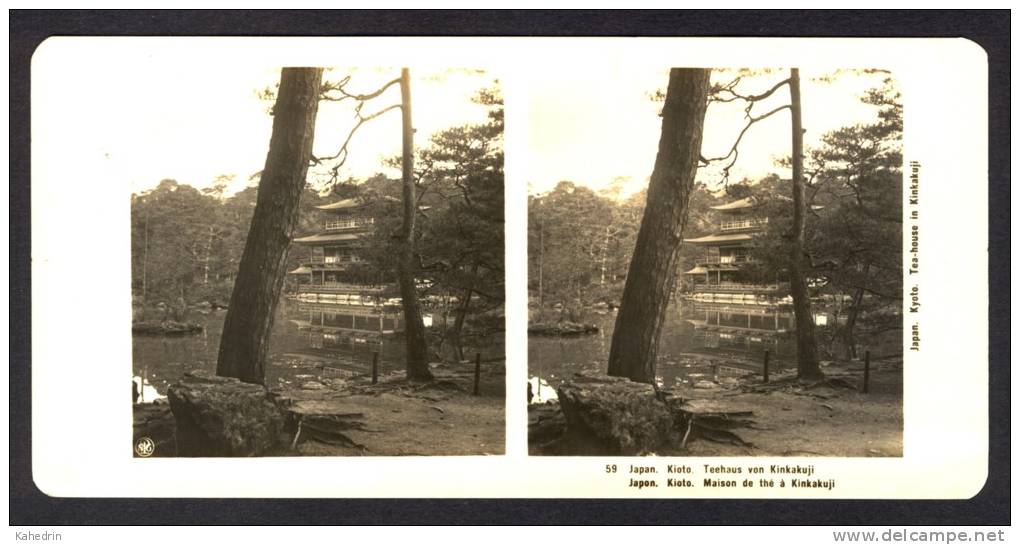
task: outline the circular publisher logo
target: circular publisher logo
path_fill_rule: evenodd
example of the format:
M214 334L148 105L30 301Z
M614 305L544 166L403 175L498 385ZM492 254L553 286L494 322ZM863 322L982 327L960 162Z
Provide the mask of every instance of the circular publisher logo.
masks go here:
M155 443L149 437L142 437L136 441L134 450L137 455L141 457L149 457L155 452Z

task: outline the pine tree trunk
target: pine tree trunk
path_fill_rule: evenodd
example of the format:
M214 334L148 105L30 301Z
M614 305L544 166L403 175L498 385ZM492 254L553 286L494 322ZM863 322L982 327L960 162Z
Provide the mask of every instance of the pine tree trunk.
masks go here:
M473 294L473 290L467 288L463 299L458 307L453 330L452 337L454 344L455 355L458 361L464 361L464 357L462 343L462 336L463 328L467 314L469 310L471 301ZM477 266L475 266L475 274L477 274Z
M203 264L204 269L203 284L208 284L209 278L209 265L210 261L212 244L213 242L214 229L211 225L209 229L209 234L205 248L204 265Z
M541 321L544 315L544 219L540 221L539 228L539 321Z
M860 313L860 307L863 301L864 291L863 287L859 287L855 292L843 334L844 343L846 346L847 357L852 359L857 357L856 342L854 332L856 326L856 322ZM866 278L870 268L870 262L864 266L862 277Z
M414 254L414 243L415 221L417 213L417 197L413 174L413 131L411 109L410 78L408 68L402 68L400 84L402 102L402 167L403 213L398 278L405 321L406 359L407 380L427 381L433 378L428 366L428 351L424 325L419 304L415 279Z
M147 209L146 213L144 233L143 265L142 269L142 319L144 319L146 315L147 299L147 268L149 244L149 214Z
M299 205L312 152L313 137L323 70L319 68L283 68L278 97L273 109L274 120L269 150L259 185L256 206L234 284L218 352L217 375L240 378L244 382L265 384L265 364L275 312L285 276L287 252L298 219Z
M854 332L859 311L859 305L863 295L863 288L858 288L854 296L853 303L848 315L846 324L843 333L843 343L845 346L845 351L847 359L855 359L857 356L856 342Z
M600 286L605 286L605 281L607 265L607 259L610 231L609 226L606 226L604 241L601 251L601 261L600 282Z
M804 239L806 206L804 196L803 167L803 132L801 118L801 107L799 77L799 69L793 68L791 72L790 82L792 129L792 184L794 213L793 218L793 240L791 260L791 293L793 300L796 325L798 371L798 378L813 380L824 376L820 370L814 323L805 278Z
M662 114L662 128L658 151L648 190L647 202L626 281L610 349L608 375L626 377L634 381L654 384L657 350L662 326L676 278L676 269L682 243L688 205L700 155L710 73L708 69L674 69L670 71L668 88Z

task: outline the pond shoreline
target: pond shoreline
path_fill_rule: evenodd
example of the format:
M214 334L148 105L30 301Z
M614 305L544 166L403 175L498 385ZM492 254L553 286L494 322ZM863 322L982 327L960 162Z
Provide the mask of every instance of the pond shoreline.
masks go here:
M373 361L378 353L378 371L383 374L404 369L406 349L401 335L387 335L339 327L321 327L309 319L311 314L323 312L323 306L310 306L293 300L281 300L275 318L266 365L266 381L270 387L294 387L324 375L328 377L359 375L370 376ZM133 335L133 374L146 380L162 395L166 395L167 387L188 372L198 371L215 372L222 326L226 313L215 309L209 312L194 310L181 318L203 326L203 331L186 335ZM483 360L503 357L503 335L466 336L463 345L464 355L473 359L481 351ZM444 339L430 339L430 346L443 349L441 354L431 354L434 359L451 359L451 342L439 343ZM150 314L151 318L159 319L160 314ZM344 307L337 307L336 312L344 312Z

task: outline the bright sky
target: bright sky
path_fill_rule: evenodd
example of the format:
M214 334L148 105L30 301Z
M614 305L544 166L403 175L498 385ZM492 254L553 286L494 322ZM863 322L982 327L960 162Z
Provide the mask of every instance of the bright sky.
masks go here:
M661 127L660 104L651 100L649 96L658 89L665 91L669 69L650 70L646 67L613 65L600 72L586 68L575 70L562 65L530 82L529 139L529 191L539 193L551 190L559 181L567 180L596 189L606 188L616 178L628 178L621 193L625 196L646 187L654 163ZM876 109L857 100L865 90L881 83L882 75L843 75L831 83L814 82L810 79L823 75L801 70L802 106L806 146L812 146L826 132L849 124L874 121ZM786 110L755 124L745 135L739 148L740 156L730 175L730 182L740 181L744 177L755 179L771 172L783 173L773 164L776 158L790 155L790 116ZM711 104L706 115L702 153L706 157L725 156L745 123L742 104L736 103ZM743 94L762 93L787 76L788 70L747 79L736 89ZM785 87L753 109L753 115L760 115L788 102L789 94ZM722 178L718 169L699 169L699 180L712 183ZM715 73L712 79L728 82L734 75Z
M93 172L134 192L150 189L167 177L198 187L210 186L218 175L236 175L228 193L246 187L250 175L263 169L272 125L268 102L258 98L257 91L276 85L280 71L217 63L197 63L184 61L66 64L39 83L47 98L46 118L54 120L45 137L65 153L60 162L69 174ZM508 158L524 158L529 190L542 193L564 179L600 190L617 178L625 178L624 197L646 186L654 161L660 131L659 104L649 98L654 91L666 88L668 70L608 61L601 64L537 63L515 87L526 90L528 105L528 147L508 150ZM493 85L494 75L465 70L432 71L412 70L413 110L417 145L424 145L431 134L444 128L485 120L485 108L469 101L478 89ZM831 84L810 81L821 74L802 71L802 94L806 145L811 146L824 132L849 124L874 120L875 109L858 102L863 91L880 83L882 75L844 75ZM777 170L773 159L789 154L789 114L783 111L747 132L730 179L755 178ZM392 111L362 127L352 143L350 156L341 176L365 177L384 170L380 160L400 154L400 112ZM742 107L738 103L709 106L703 150L705 156L724 155L743 125ZM352 103L323 103L320 107L315 140L315 155L333 155L353 124ZM366 93L399 74L399 68L353 70L352 90ZM786 75L782 72L745 81L740 88L745 93L761 92ZM396 85L364 108L367 114L399 101L399 89ZM761 114L789 98L785 88L754 110ZM719 178L718 172L706 168L700 178L710 182ZM331 74L335 79L352 70L338 68ZM73 81L73 93L61 86Z
M237 175L228 188L228 194L246 187L250 175L263 169L271 133L270 102L258 98L257 91L278 84L279 70L254 71L226 66L190 65L140 65L128 70L94 67L92 84L68 94L69 110L102 112L101 122L67 124L65 136L84 143L105 160L106 173L135 192L152 188L167 177L199 188L209 186L218 175ZM473 71L453 70L443 73L412 73L412 110L416 132L416 145L425 145L430 135L444 128L486 121L486 108L469 101L477 90L494 84L493 76ZM401 123L399 110L393 110L363 125L352 140L349 157L340 176L366 177L385 170L380 160L401 154ZM337 103L321 102L317 120L314 153L318 156L334 155L354 123L353 101ZM351 92L365 93L400 75L400 69L357 69L348 88ZM394 85L363 108L366 115L400 101L399 85ZM337 68L325 75L336 79L353 70Z

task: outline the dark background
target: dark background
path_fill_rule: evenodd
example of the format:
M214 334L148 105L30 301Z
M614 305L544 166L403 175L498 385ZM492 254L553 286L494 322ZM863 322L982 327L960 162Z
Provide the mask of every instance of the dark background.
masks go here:
M10 524L14 525L407 524L569 524L800 525L1008 525L1010 521L1010 347L1009 282L1010 11L722 11L256 11L47 11L11 10L10 15L10 393ZM35 49L47 36L486 36L721 36L824 37L967 37L985 48L989 59L989 258L990 414L989 477L983 490L969 501L814 500L453 500L143 499L51 498L41 493L32 482L31 444L30 155L30 58ZM946 441L952 441L952 430L946 430ZM946 399L947 408L959 400Z

